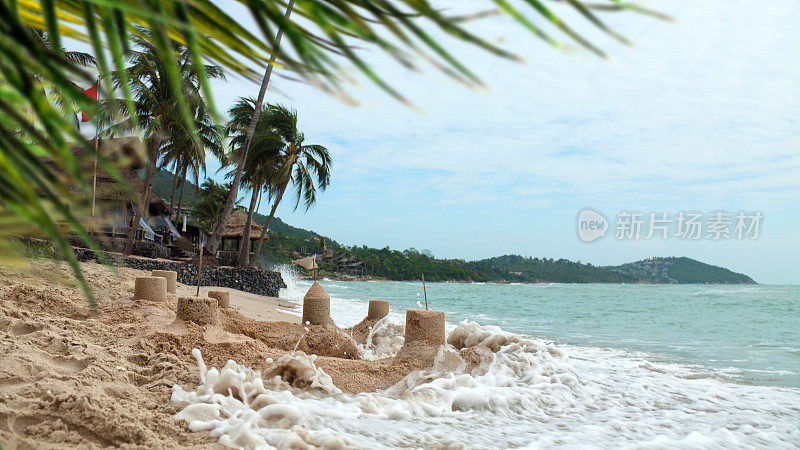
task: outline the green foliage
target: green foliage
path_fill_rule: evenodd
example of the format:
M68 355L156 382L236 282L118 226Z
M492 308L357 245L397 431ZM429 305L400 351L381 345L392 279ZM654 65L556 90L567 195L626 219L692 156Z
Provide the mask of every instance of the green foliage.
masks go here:
M469 263L459 260L444 260L432 258L413 249L402 251L392 250L387 247L376 249L364 246L360 247L353 247L350 252L355 258L366 263L368 272L375 276L392 280L420 280L423 273L427 281L493 281L489 276Z
M268 106L261 109L258 122L255 127L242 174L242 184L253 189L260 190L262 186L274 184L273 178L283 144L280 136L275 133L273 128L269 121ZM226 133L229 138L230 150L228 162L239 161L246 139L247 130L254 115L256 101L251 98L240 98L228 111L230 119L226 126ZM234 179L234 171L239 170L237 166L225 176L229 179Z
M367 263L368 271L376 276L393 280L418 280L424 272L427 281L483 281L530 282L602 283L635 282L634 278L589 265L563 260L528 258L517 255L508 255L475 261L467 261L455 259L438 259L413 249L403 251L391 250L387 247L380 249L373 249L365 246L353 248L350 253L359 260Z
M517 255L506 255L477 261L470 263L494 280L502 280L520 282L552 282L575 283L618 283L635 282L639 280L624 274L616 273L609 270L588 264L561 259L555 260L551 258L527 258Z
M34 30L28 26L6 0L0 2L0 73L0 257L7 263L20 256L7 241L18 234L42 234L53 242L56 256L66 259L91 305L95 304L70 245L63 237L59 226L63 224L97 251L79 218L88 208L85 194L90 190L69 143L77 143L86 148L94 148L77 130L75 109L94 107L74 80L89 78L83 64L94 62L86 54L65 51L57 33L43 33L45 26ZM116 179L121 180L118 171L101 156L97 163ZM53 22L53 15L48 15L48 26Z
M316 191L324 191L330 183L332 161L328 148L318 144L308 144L305 140L305 135L298 127L298 116L297 111L279 104L270 104L267 109L265 120L281 143L279 152L270 181L277 196L275 205L280 202L280 197L287 186L292 185L295 191L295 210L302 204L307 211L316 201Z
M200 72L206 77L223 77L222 70L219 66L205 65L201 68L192 64L189 48L175 41L159 35L156 31L139 28L139 34L132 38L133 47L125 54L129 65L123 69L112 72L111 77L117 88L126 82L133 97L126 99L106 99L100 102L100 111L114 111L123 118L106 130L111 134L134 131L140 131L147 153L148 161L142 197L137 206L133 222L135 226L129 229L125 253L130 253L142 213L147 209L149 190L152 184L158 161L184 168L192 167L196 179L205 168L206 148L219 157L223 154L223 140L220 128L213 123L205 101L200 91Z
M168 203L173 200L171 197L171 192L173 180L175 176L174 174L164 169L161 169L156 172L153 183L153 190ZM198 189L197 185L190 180L187 180L187 182L184 194L184 204L190 206L194 204L197 198L196 193ZM176 192L175 199L176 205L179 193L179 192Z
M223 208L230 191L230 183L223 185L209 179L204 182L199 191L197 199L192 205L192 215L197 221L201 228L208 232L212 229L222 213Z

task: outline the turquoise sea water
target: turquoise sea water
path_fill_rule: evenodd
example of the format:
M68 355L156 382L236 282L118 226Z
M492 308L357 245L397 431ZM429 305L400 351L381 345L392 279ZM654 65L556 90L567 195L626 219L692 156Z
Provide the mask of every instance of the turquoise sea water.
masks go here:
M736 382L793 387L800 387L800 286L732 285L634 285L612 284L493 284L427 283L429 308L445 310L448 322L455 324L465 319L476 321L483 325L496 325L507 331L555 341L560 344L620 349L642 353L651 361L677 363L698 369L702 373ZM399 314L410 308L417 308L416 301L424 302L422 285L418 283L321 281L323 285L334 298L333 315L348 326L363 318L368 299L379 298L389 300L393 310ZM336 308L336 301L342 302L342 308ZM347 301L353 302L352 306L344 306Z

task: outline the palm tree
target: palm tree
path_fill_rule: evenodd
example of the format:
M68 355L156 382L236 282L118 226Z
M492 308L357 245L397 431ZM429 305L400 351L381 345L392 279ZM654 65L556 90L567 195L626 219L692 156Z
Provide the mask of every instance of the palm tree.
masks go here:
M233 202L237 195L247 158L261 112L265 95L270 79L273 67L278 55L281 40L284 30L284 24L281 24L278 29L273 46L269 62L262 80L259 92L247 130L244 136L239 157L232 184L232 188L220 221L206 244L211 254L215 253L220 242L222 233L232 212ZM289 0L284 19L288 22L295 0ZM242 264L243 257L239 256L237 264ZM245 234L249 236L249 221ZM249 245L249 240L243 240L239 241Z
M280 139L282 145L274 171L270 181L275 191L273 206L263 228L251 260L251 266L255 264L275 213L289 185L295 186L295 211L302 203L307 211L316 201L317 189L324 191L330 183L332 161L328 149L322 145L306 144L304 134L298 130L298 122L297 111L281 105L270 105L267 110L266 119L273 131Z
M211 179L207 179L200 187L197 198L192 210L192 215L198 220L200 225L205 231L209 231L213 229L221 214L226 200L230 191L230 183L224 184L220 184Z
M250 98L240 98L238 102L229 109L230 120L227 127L227 133L231 138L231 157L238 160L244 150L248 137L251 137L250 146L245 159L245 164L241 168L237 166L234 170L242 170L241 181L242 185L250 188L252 192L246 223L238 250L237 261L237 266L246 266L250 264L249 252L250 234L253 216L263 188L268 185L271 177L273 177L282 145L280 137L273 131L267 119L268 108L263 107L253 134L249 136L249 129L253 119L256 108L257 100ZM228 178L235 177L233 171L228 174Z
M205 175L206 171L206 150L225 164L227 156L224 152L223 134L224 130L220 127L208 124L209 115L205 110L205 103L201 103L195 115L195 122L198 126L197 137L200 141L199 145L185 133L179 134L162 148L162 169L172 165L174 172L172 193L170 201L170 208L174 210L175 202L175 195L179 180L181 188L177 204L176 220L180 220L180 212L182 208L185 188L189 174L197 185L201 173Z
M97 61L91 53L69 50L62 47L59 49L67 62L77 68L96 68ZM34 41L43 49L53 51L53 43L49 36L48 32L31 28L27 28L26 30ZM62 108L63 106L59 100L59 95L53 95L53 86L48 86L48 91L51 91L50 97ZM66 80L73 88L83 90L73 80ZM73 115L74 122L79 129L80 123L77 115Z
M111 127L114 132L129 129L134 125L142 130L148 161L145 179L139 203L135 209L133 220L128 230L125 254L130 254L136 233L139 228L142 216L149 207L151 190L157 163L165 152L182 154L186 165L192 160L197 164L205 160L204 148L208 147L216 154L222 154L222 140L219 134L219 128L212 123L203 98L200 94L198 70L191 62L187 47L172 42L172 47L177 55L178 69L182 85L180 91L191 113L192 120L188 126L184 121L178 97L170 81L167 64L161 57L156 45L149 39L151 35L147 30L139 29L141 35L133 38L137 48L128 54L131 65L125 69L124 76L128 78L135 99L134 104L138 124L132 124L129 119ZM130 117L126 101L113 99L106 102L109 108L117 108ZM216 66L204 66L204 72L211 77L223 77L221 69ZM112 75L118 87L124 75L114 71Z
M63 54L66 60L78 67L94 67L97 63L96 58L91 54L86 52L67 50L62 46L60 50ZM40 30L32 28L27 29L31 37L39 45L50 50L53 50L53 42L48 32L44 30Z

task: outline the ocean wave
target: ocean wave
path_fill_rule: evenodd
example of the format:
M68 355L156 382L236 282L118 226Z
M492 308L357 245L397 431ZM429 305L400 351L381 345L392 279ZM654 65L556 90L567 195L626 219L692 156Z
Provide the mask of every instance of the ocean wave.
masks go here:
M396 355L400 350L405 341L404 336L405 326L401 324L392 322L388 316L376 323L370 330L365 341L365 345L358 345L359 349L362 353L362 358L368 360L374 360L392 357Z
M448 345L441 347L431 368L413 373L385 391L352 395L341 393L314 363L314 357L296 352L272 363L264 376L230 361L221 371L206 368L197 351L200 385L193 392L174 386L173 401L190 403L175 417L187 421L191 430L209 430L223 445L254 448L319 446L369 448L406 447L491 448L530 447L639 447L652 448L762 447L791 448L800 445L800 390L728 383L712 378L691 378L694 369L674 364L656 364L621 350L557 345L547 341L522 336L464 320L448 335ZM289 372L291 382L269 375Z

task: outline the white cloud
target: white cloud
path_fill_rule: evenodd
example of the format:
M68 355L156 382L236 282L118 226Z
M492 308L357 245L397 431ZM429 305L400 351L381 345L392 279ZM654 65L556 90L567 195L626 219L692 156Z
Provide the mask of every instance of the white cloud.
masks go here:
M614 56L607 62L582 52L565 54L549 48L506 18L490 18L477 25L483 36L500 37L529 63L522 65L500 60L462 44L455 44L458 56L487 81L490 91L470 91L428 68L424 75L408 73L375 52L365 55L382 75L423 110L423 114L404 107L365 81L351 93L364 104L354 109L307 86L276 78L273 87L286 94L270 98L291 104L300 111L301 124L310 141L326 144L334 151L335 169L332 189L320 197L320 204L306 216L295 215L287 219L346 241L372 240L376 246L385 242L403 246L427 247L444 256L465 256L506 251L532 253L509 243L529 244L513 230L492 248L481 243L481 250L469 250L453 231L449 216L484 210L462 226L466 235L503 230L520 215L539 217L549 210L597 205L613 210L632 208L698 208L787 209L800 205L800 67L798 63L800 3L793 0L773 0L767 3L750 0L661 0L649 5L679 18L677 25L633 14L609 15L608 22L634 41L635 48L625 48L585 26L581 28ZM421 243L404 220L389 220L422 209L426 219L424 232L441 240ZM217 90L219 105L230 104L237 95L255 95L255 86L233 82ZM557 236L563 246L572 248L574 235ZM354 214L364 218L354 225L349 218ZM573 247L588 253L589 260L597 250ZM617 257L628 257L631 252L618 250Z

